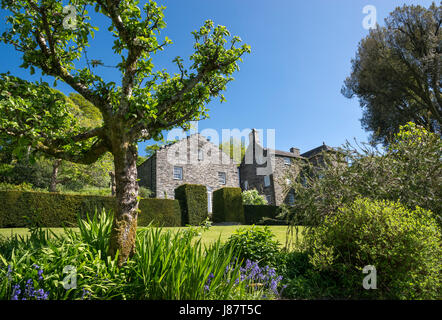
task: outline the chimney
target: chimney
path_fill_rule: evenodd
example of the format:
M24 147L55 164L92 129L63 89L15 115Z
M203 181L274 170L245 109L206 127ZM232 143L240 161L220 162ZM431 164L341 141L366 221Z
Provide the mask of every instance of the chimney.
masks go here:
M290 152L296 155L296 156L300 156L300 149L298 148L292 147L291 149L290 147Z
M249 143L253 145L256 143L257 144L259 144L259 134L257 130L256 129L252 129L250 133L249 134Z

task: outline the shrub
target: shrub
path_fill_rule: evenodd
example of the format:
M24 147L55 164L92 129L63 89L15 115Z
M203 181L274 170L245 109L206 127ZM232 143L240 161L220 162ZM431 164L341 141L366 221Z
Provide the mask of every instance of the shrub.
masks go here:
M0 183L0 191L33 191L33 186L29 183L23 182L25 183L18 184L18 185L6 183Z
M179 201L181 209L181 213L182 225L199 225L207 219L208 215L208 209L207 190L205 186L201 185L184 184L180 186L175 189L175 198Z
M315 270L313 266L309 261L309 255L305 252L293 251L286 254L284 267L283 278L284 289L282 292L284 298L295 299L329 299L338 297L342 297L337 286L336 281L333 274L322 271Z
M272 267L278 267L280 260L280 243L274 239L275 236L267 226L263 227L258 227L254 226L251 228L241 228L236 230L229 238L225 244L226 248L233 248L235 256L244 263L248 260L258 262L259 266L264 266L268 265Z
M0 191L0 202L2 205L0 208L0 227L23 227L30 226L53 227L76 226L78 213L84 219L88 212L100 212L104 209L112 211L115 205L115 198L102 196L71 195L55 193L32 192L10 191ZM154 220L156 224L164 226L181 226L181 215L178 202L176 200L156 199L142 199L139 204L140 212L137 225L146 226Z
M267 205L268 203L264 195L260 195L258 191L256 189L252 189L250 190L246 190L242 192L242 196L243 204L246 205Z
M156 226L167 227L176 227L182 225L181 214L179 202L177 200L169 199L160 199L150 198L148 199L141 199L139 203L140 212L138 216L138 226L147 226L151 223Z
M264 205L244 205L244 211L245 223L250 225L258 223L261 219L265 217L274 219L277 216L279 208L278 206Z
M212 220L215 222L236 222L245 223L244 210L242 202L241 190L240 188L226 187L217 190L213 192L213 209Z
M438 135L410 123L402 128L383 152L368 146L361 146L355 148L348 144L337 152L323 153L324 166L319 169L303 161L298 161L302 173L296 176L292 173L287 174L292 183L289 187L295 190L296 197L292 217L299 219L308 224L318 224L327 216L335 213L341 206L352 203L356 198L361 197L377 200L399 201L409 209L413 209L417 206L432 211L442 227L442 190L441 186L442 168L441 164L442 152L442 139Z
M324 222L307 235L305 239L310 258L310 263L318 270L327 272L337 279L337 284L341 297L393 299L442 299L441 291L442 271L442 236L431 212L417 207L413 212L397 202L381 201L374 201L366 199L357 199L354 203L339 209L337 213L326 218ZM361 271L366 265L374 265L377 271L377 290L366 290L361 286L364 275Z

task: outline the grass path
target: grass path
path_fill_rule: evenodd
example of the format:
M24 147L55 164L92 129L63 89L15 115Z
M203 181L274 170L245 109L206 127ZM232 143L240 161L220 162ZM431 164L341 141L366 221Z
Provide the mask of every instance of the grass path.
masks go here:
M217 240L220 236L221 242L225 242L234 231L240 228L252 228L252 226L241 226L236 225L232 226L212 226L209 230L203 231L201 234L203 244L208 244ZM0 237L9 237L16 234L22 236L30 235L27 228L0 228ZM281 246L284 246L286 242L286 238L287 226L268 226L275 235L276 240L280 242ZM50 228L56 234L63 234L63 228ZM185 229L185 227L171 227L162 229L169 230L176 231L180 229ZM79 229L74 228L75 231Z

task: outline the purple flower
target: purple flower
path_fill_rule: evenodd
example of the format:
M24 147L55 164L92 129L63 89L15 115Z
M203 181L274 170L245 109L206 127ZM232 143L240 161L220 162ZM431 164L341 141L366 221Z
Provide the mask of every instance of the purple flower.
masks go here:
M11 300L18 300L18 296L19 296L21 292L20 286L21 285L17 284L13 286L13 292L11 298Z
M82 291L83 291L81 299L83 300L86 298L84 297L89 297L90 295L90 291L87 290L83 288Z

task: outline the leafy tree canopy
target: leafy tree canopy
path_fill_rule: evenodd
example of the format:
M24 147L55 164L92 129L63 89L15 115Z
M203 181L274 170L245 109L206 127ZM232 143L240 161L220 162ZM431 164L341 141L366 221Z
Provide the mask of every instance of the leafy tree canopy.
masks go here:
M352 61L352 73L345 81L342 92L347 98L358 97L363 110L362 125L365 130L372 132L372 141L376 143L381 142L385 144L399 131L399 127L410 121L422 126L433 132L441 133L442 109L442 100L440 82L442 64L441 59L441 51L442 35L440 28L442 21L442 6L433 3L428 9L420 6L405 6L395 9L385 20L385 27L378 27L371 30L369 35L360 42L356 56Z

